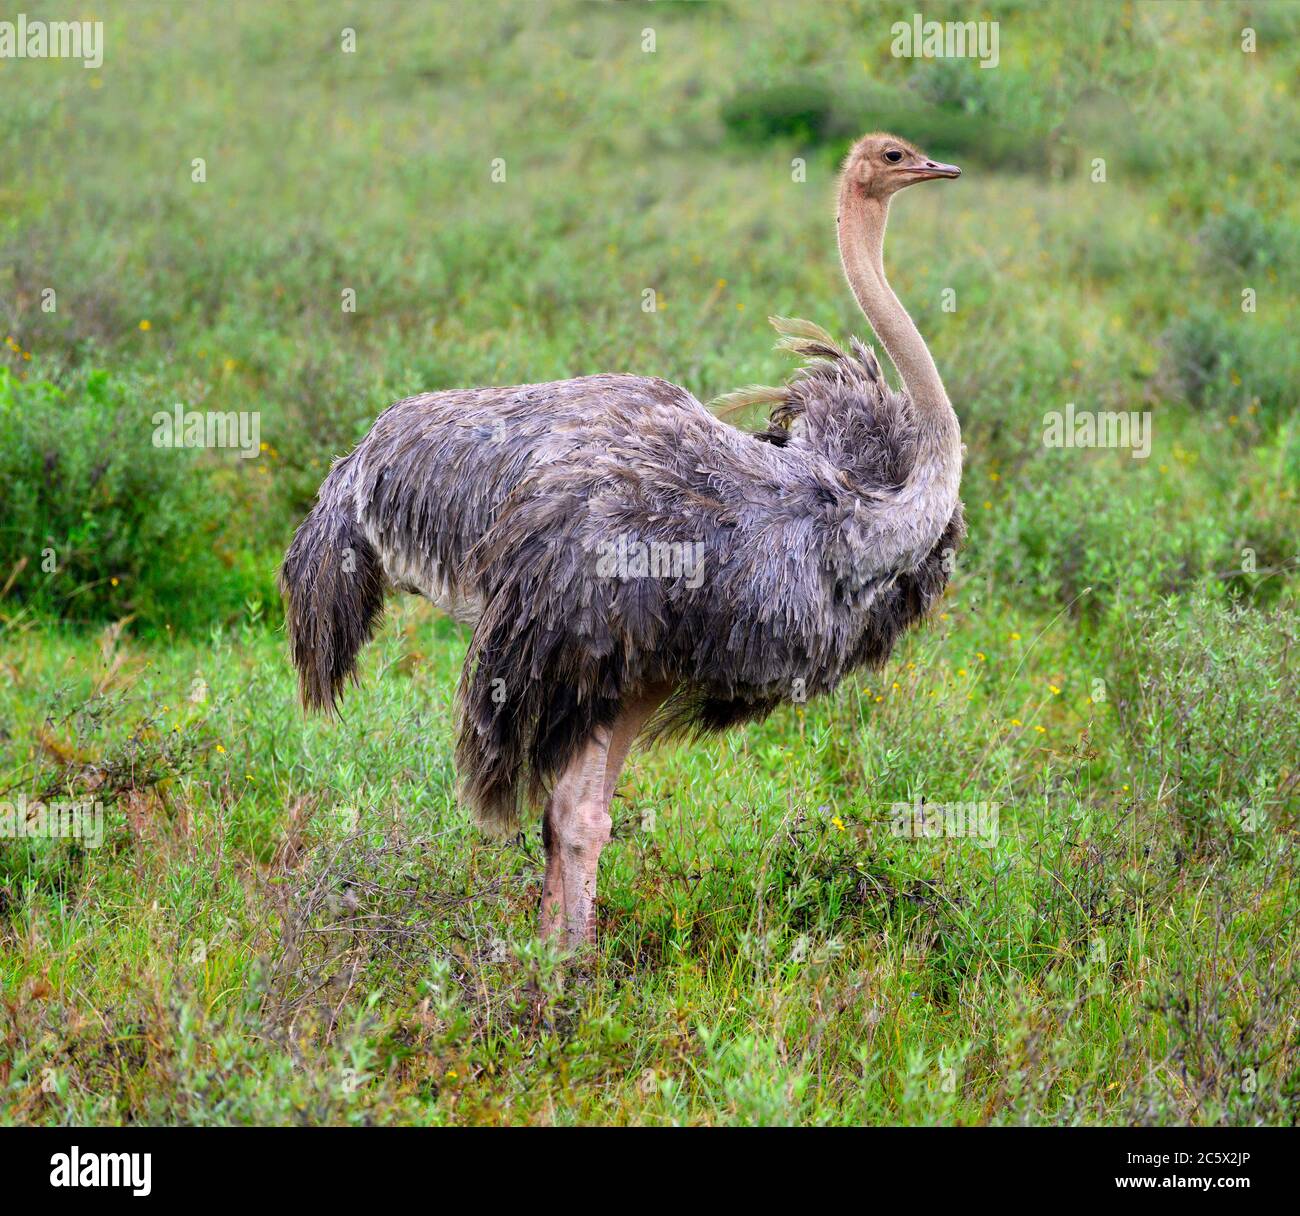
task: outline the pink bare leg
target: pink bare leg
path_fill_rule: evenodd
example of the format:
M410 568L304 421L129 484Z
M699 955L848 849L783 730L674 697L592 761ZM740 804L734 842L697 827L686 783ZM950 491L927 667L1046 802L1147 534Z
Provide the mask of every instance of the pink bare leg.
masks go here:
M546 868L544 877L539 929L541 936L546 940L561 934L565 923L565 907L562 864L552 799L548 799L543 813L542 830L543 844L546 856Z
M572 949L595 940L595 902L599 856L610 837L612 822L609 811L619 774L637 734L664 699L667 690L656 690L627 704L611 728L597 730L557 781L544 813L543 834L547 857L540 928L544 937L553 936L564 925L567 946Z
M613 725L611 739L607 755L606 774L603 793L607 810L612 802L616 789L617 783L631 747L647 722L663 703L671 691L671 686L656 686L624 706Z
M596 731L555 784L550 803L563 893L566 944L572 949L594 938L594 910L597 868L600 854L609 838L612 825L604 798L606 761L611 735L608 728Z

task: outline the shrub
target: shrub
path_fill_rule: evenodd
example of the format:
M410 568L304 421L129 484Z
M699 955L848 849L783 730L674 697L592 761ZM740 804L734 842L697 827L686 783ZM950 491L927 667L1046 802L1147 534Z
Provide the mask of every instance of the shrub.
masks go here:
M971 59L939 59L920 68L914 68L911 82L921 97L933 105L974 114L984 112L989 108L987 84L988 75Z
M1094 618L1118 605L1139 603L1182 590L1205 576L1219 557L1230 551L1230 537L1221 522L1172 510L1162 478L1136 461L1129 468L1105 459L1064 451L1049 451L1035 457L1009 497L987 512L974 506L969 564L1021 601L1053 610L1071 603L1076 614Z
M739 89L723 106L722 119L727 129L740 138L750 142L760 142L781 138L793 138L812 144L824 143L836 133L834 98L829 90L818 84L806 82L788 82Z
M1264 613L1200 593L1184 606L1173 600L1136 614L1128 666L1121 674L1120 711L1136 764L1155 767L1151 787L1162 789L1198 848L1213 845L1231 851L1247 847L1251 841L1275 841L1298 804L1293 742L1300 737L1300 691L1291 657L1299 639L1294 609L1283 605Z
M1166 379L1192 404L1199 407L1226 406L1236 413L1255 400L1267 416L1279 416L1297 403L1296 385L1300 378L1300 357L1285 320L1275 321L1260 314L1236 313L1200 306L1174 321L1163 334Z
M1200 229L1199 238L1204 259L1211 269L1226 266L1247 272L1275 268L1284 260L1282 233L1249 204L1233 201L1219 214L1211 216Z
M149 415L133 400L126 385L99 370L65 387L43 380L22 381L0 367L0 499L6 507L0 530L0 577L9 583L8 597L38 612L80 622L99 622L133 616L147 628L193 628L240 612L246 599L274 599L272 562L260 563L236 544L228 548L239 556L221 556L218 547L224 533L239 529L239 513L230 495L218 491L211 469L189 450L152 448Z

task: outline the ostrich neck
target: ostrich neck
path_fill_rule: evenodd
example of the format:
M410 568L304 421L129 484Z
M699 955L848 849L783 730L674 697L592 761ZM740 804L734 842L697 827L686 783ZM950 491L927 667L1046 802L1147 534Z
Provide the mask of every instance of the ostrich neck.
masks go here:
M960 466L960 428L932 357L915 324L890 287L883 267L883 244L889 203L866 196L846 178L841 187L838 222L838 241L844 272L856 299L897 370L923 426L923 459L946 467Z

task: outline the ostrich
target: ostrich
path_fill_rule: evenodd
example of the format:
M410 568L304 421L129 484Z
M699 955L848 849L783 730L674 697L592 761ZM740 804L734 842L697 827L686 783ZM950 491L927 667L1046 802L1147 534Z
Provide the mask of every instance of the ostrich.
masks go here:
M474 628L458 687L457 770L480 827L502 836L517 829L522 808L541 805L545 859L539 931L573 948L594 940L597 863L611 832L610 802L630 748L638 739L719 731L832 689L850 670L883 666L899 633L923 617L941 593L965 530L959 495L962 454L959 424L928 349L885 278L881 250L891 196L908 184L960 175L895 136L876 132L854 143L838 182L838 245L847 282L903 382L904 394L889 388L872 351L854 338L846 351L812 323L772 317L782 348L810 360L781 388L749 387L720 400L724 411L762 403L771 410L767 429L754 433L734 428L680 387L658 378L605 373L549 383L433 392L391 404L352 452L334 463L285 557L280 574L288 635L305 708L333 710L391 590L420 594Z

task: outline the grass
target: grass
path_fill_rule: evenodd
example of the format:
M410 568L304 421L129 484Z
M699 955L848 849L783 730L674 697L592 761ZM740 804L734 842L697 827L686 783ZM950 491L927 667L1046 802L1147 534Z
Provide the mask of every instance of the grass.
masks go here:
M235 18L138 4L105 12L107 58L99 73L56 61L0 61L0 147L24 172L0 187L0 306L7 336L0 383L0 800L97 800L105 809L105 841L0 840L0 1118L13 1123L1295 1123L1300 1096L1297 832L1296 383L1295 6L1248 4L987 5L1002 32L1000 68L889 57L889 27L910 5L555 5L459 8L237 6ZM702 397L783 375L764 316L807 315L839 333L866 329L838 277L831 224L832 172L846 136L901 116L928 151L966 166L962 182L911 190L897 202L887 254L895 287L929 340L964 425L970 541L941 612L876 675L714 743L639 755L623 779L602 872L600 947L567 966L531 936L542 871L536 827L505 845L478 836L454 798L452 697L468 634L421 602L397 601L336 724L300 717L272 586L274 567L327 465L397 396L423 389L625 370L666 375ZM180 401L193 410L259 410L265 449L256 460L153 448L150 417ZM1044 413L1077 408L1152 411L1153 454L1043 447ZM991 808L997 839L900 837L892 823L915 800ZM338 51L346 25L357 25L357 54Z

